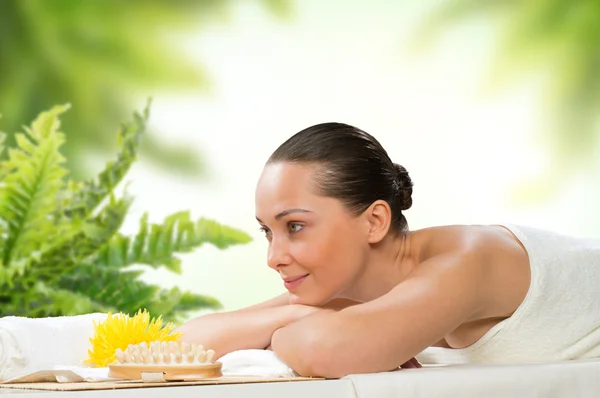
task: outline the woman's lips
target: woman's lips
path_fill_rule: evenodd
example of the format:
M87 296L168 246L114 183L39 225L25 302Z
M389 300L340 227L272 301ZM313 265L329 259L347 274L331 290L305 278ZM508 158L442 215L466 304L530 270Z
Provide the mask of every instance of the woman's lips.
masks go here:
M284 278L284 285L288 290L292 290L296 288L301 285L309 274L308 274L300 276Z

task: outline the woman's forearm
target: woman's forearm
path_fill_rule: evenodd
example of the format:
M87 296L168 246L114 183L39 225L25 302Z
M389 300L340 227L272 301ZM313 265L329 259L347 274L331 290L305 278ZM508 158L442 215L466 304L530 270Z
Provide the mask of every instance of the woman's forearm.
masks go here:
M321 340L327 336L329 336L328 340L332 339L331 326L330 318L338 311L329 309L324 309L319 312L287 325L275 331L272 337L271 344L271 348L277 355L282 360L302 376L311 376L328 377L328 375L315 373L313 365L313 359L322 354L314 351L321 351L320 347L327 344ZM343 328L338 328L338 333L343 334Z
M264 349L270 345L272 336L275 331L310 314L320 310L319 308L300 305L286 305L282 306L204 315L187 322L176 330L183 334L182 342L201 344L207 349L214 349L216 359L230 352L243 349Z

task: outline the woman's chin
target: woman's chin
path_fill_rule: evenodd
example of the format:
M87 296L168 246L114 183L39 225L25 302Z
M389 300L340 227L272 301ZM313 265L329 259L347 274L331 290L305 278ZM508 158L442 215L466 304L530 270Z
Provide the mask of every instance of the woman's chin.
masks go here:
M320 297L321 295L312 294L308 293L298 294L290 293L290 304L305 305L307 306L318 307L322 306L327 303L328 299L326 298Z

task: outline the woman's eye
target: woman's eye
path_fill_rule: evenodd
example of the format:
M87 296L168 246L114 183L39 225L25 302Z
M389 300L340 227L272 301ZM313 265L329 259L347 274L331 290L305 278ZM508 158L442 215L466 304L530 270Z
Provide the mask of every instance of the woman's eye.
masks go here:
M303 225L302 224L294 223L290 223L289 226L290 232L295 233L295 232L299 232L303 227Z
M267 237L269 237L271 233L271 232L268 228L264 227L260 227L259 229L261 233L262 233Z

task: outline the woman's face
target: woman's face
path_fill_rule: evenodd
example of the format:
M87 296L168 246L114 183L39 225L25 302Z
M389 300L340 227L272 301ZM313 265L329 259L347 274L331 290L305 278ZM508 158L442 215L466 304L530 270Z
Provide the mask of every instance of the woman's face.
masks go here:
M277 162L266 166L258 182L256 193L256 217L269 242L267 262L269 266L280 274L285 287L289 290L292 303L311 305L321 305L350 288L361 272L366 263L369 250L367 235L369 228L368 222L361 216L353 216L338 199L318 195L313 176L316 165Z

